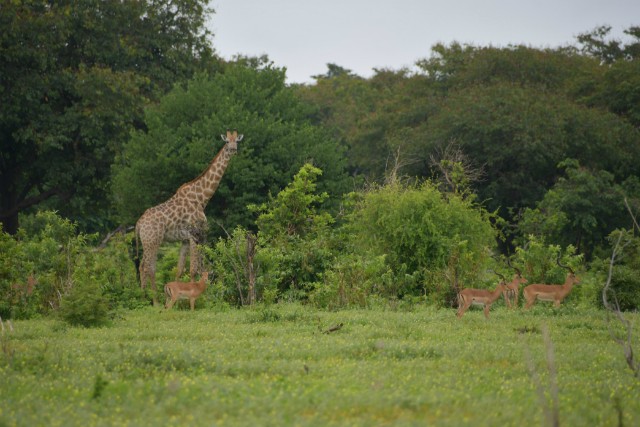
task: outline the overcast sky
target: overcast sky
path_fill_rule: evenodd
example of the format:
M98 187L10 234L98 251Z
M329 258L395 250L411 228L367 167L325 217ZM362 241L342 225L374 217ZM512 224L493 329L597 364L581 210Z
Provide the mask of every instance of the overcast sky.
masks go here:
M438 42L449 43L454 41L483 46L506 46L510 44L523 44L535 47L556 47L575 43L575 36L601 25L610 25L614 36L624 39L623 29L640 25L640 0L357 0L211 0L215 13L208 26L214 33L213 44L218 54L229 60L236 54L255 56L267 54L277 67L286 67L288 83L313 83L312 75L324 74L327 70L326 63L333 63L348 69L363 77L371 77L374 69L412 67L416 61L429 56L431 46Z

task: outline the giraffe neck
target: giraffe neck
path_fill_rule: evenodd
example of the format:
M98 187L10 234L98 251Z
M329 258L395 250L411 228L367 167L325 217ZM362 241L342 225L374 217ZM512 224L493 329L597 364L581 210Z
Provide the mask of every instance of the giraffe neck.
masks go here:
M178 190L178 194L200 204L204 208L217 189L226 169L232 155L230 151L224 146L212 161L209 166L200 176L185 184Z

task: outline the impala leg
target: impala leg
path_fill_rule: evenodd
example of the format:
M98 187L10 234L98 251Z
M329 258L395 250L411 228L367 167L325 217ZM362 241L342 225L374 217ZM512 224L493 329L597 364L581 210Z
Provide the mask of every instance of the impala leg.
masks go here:
M190 303L191 311L194 311L195 307L195 298L190 298Z
M484 309L484 314L486 319L489 319L489 309L490 311L491 304L485 304Z
M530 307L534 304L535 300L535 297L531 299L531 298L525 296L526 303L525 308L526 309L530 309Z
M509 291L504 291L502 295L505 301L505 305L509 308L511 308L511 300L510 296Z
M458 310L457 315L458 318L461 318L469 307L470 307L471 303L464 303L462 304L461 304Z

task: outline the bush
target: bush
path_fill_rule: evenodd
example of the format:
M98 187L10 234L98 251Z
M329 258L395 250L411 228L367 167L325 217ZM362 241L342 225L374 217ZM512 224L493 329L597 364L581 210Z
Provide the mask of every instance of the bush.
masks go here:
M387 297L395 297L397 293L396 284L393 273L385 262L385 256L364 256L351 254L338 258L325 273L323 277L324 281L315 286L309 297L310 302L317 307L333 309L349 306L356 306L363 307L368 306L371 295L377 295Z
M429 182L415 186L395 184L379 187L363 193L356 199L354 208L346 226L355 252L386 256L385 261L393 273L398 297L428 295L436 304L445 304L455 293L456 287L463 283L467 286L473 286L485 270L490 248L495 247L495 233L490 222L491 215L468 200L454 194L443 194Z
M63 296L60 306L59 314L62 319L73 326L79 326L90 327L103 325L109 320L109 313L108 300L103 294L99 285L88 278L88 272L82 271L75 275L83 278L74 280L74 284L67 294Z
M4 318L27 318L57 310L63 298L70 292L87 282L94 283L104 295L108 295L107 302L112 307L134 308L141 305L141 291L137 283L135 266L130 257L131 235L115 234L106 246L100 249L92 247L89 243L97 237L78 233L76 224L60 217L54 212L44 211L21 219L22 227L14 237L0 231L0 315Z
M0 273L0 299L11 302L0 308L6 316L8 308L12 317L27 318L37 314L43 314L58 307L60 295L65 293L70 284L73 268L81 252L85 248L88 236L76 233L76 225L70 221L60 217L54 212L46 211L22 218L22 226L15 237L2 233L0 240L4 250L0 252L0 263L3 267Z

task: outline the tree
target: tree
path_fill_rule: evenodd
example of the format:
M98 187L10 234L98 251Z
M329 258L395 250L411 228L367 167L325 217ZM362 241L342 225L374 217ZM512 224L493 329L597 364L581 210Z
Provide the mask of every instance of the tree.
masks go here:
M640 126L640 27L631 27L624 31L630 38L629 42L625 44L621 40L608 38L611 30L610 26L601 26L588 33L580 34L577 38L582 52L587 55L593 57L602 63L600 75L598 79L582 82L583 87L580 94L580 100L591 106L603 107L625 119L637 128Z
M222 73L211 75L201 74L190 80L186 87L177 87L163 98L157 107L148 109L146 113L146 131L135 132L114 166L113 191L120 222L126 224L133 224L145 209L163 201L173 194L180 185L199 175L209 163L222 144L218 135L229 127L237 128L245 136L214 197L207 207L207 215L217 218L229 229L239 224L249 229L253 226L253 218L246 208L249 204L262 204L270 193L275 193L285 186L303 164L310 161L325 172L327 179L319 184L319 190L338 195L344 192L348 183L344 168L344 159L341 147L322 130L309 123L305 118L305 109L286 86L284 71L274 67L266 58L256 59L243 59L227 65ZM220 234L220 230L212 229L213 234Z
M330 236L330 226L334 220L332 216L322 208L329 196L326 192L320 192L318 188L319 178L324 174L321 169L308 163L303 165L290 183L274 197L270 196L267 202L253 208L259 215L256 221L259 230L258 241L262 249L258 256L265 268L263 274L268 285L282 293L289 293L298 298L304 298L336 257Z
M605 64L611 64L618 61L640 59L640 27L635 26L630 27L623 32L632 38L631 42L625 44L621 40L608 38L613 27L607 25L600 26L589 32L579 34L576 38L580 46L580 50L585 54L597 58Z
M192 75L196 68L215 65L204 23L211 10L206 7L208 0L193 0L141 2L66 1L54 2L2 0L0 7L0 102L3 106L0 116L0 220L9 234L17 232L19 214L35 208L51 208L70 218L76 218L82 229L99 229L110 220L108 191L111 165L131 130L142 126L142 110L147 100L154 99L174 84Z
M408 70L391 71L387 70L377 70L373 78L366 80L345 72L337 72L331 68L326 76L322 76L314 86L304 86L297 88L297 92L306 103L311 106L311 121L329 129L335 137L345 144L350 174L362 176L372 180L379 180L383 178L388 164L397 154L399 148L402 158L398 160L403 164L411 164L413 153L412 144L414 143L412 129L422 124L434 105L432 91L423 76L412 75Z
M486 200L488 210L500 209L501 215L508 217L508 208L516 212L520 209L535 206L562 173L556 166L567 157L576 158L587 168L610 171L618 182L639 171L637 165L640 158L640 133L615 115L598 110L582 107L559 95L540 91L536 88L515 86L508 83L497 83L489 86L473 87L453 92L444 100L437 114L433 116L427 125L427 135L421 142L422 152L428 153L454 140L464 152L478 164L483 164L486 178L475 187L480 200Z
M577 160L567 159L558 166L564 169L566 175L560 178L537 205L535 209L527 209L519 225L522 235L533 234L546 237L549 242L565 246L572 245L589 258L599 245L604 244L608 235L617 228L630 225L623 202L625 191L621 185L615 183L613 174L602 170L593 171L581 166ZM629 181L627 187L631 186Z
M432 47L432 57L417 61L418 66L440 91L447 92L480 85L484 86L504 82L525 86L535 86L541 90L563 90L570 86L577 77L594 73L598 67L597 61L577 54L573 48L557 49L539 49L521 45L509 46L505 48L483 47L453 43L449 45L437 44Z

